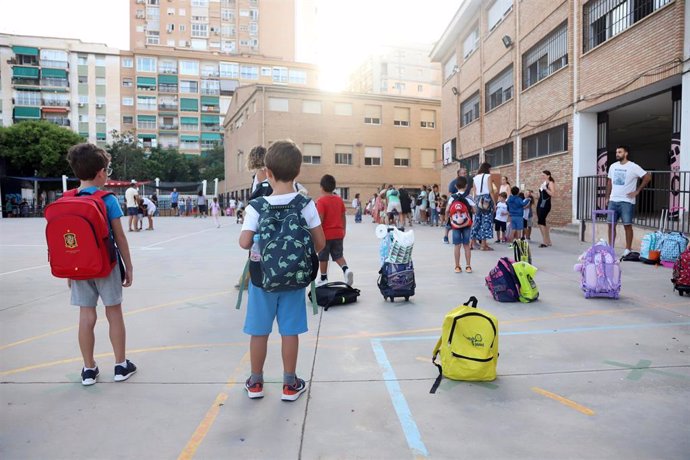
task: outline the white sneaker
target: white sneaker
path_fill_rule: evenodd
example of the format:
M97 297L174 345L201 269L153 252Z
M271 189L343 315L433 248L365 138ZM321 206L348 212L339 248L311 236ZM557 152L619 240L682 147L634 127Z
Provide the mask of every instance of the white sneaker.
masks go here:
M320 280L316 281L315 286L318 287L328 283L328 279L322 280L323 279L318 279Z
M626 248L623 253L622 256L624 257L628 255L631 251L630 250Z
M352 287L354 275L352 271L348 268L344 274L346 279L346 284Z

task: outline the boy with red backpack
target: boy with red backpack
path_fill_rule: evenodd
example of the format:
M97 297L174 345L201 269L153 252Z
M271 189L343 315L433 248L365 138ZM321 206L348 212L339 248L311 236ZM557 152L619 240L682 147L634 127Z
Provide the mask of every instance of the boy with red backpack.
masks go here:
M452 232L452 242L454 246L455 273L462 273L462 269L460 263L460 253L461 247L464 247L466 264L465 271L472 274L471 261L471 257L470 234L472 226L472 210L475 203L468 197L469 191L467 188L467 178L462 176L457 179L456 185L457 191L448 198L447 213Z
M80 307L78 340L84 363L81 375L83 385L94 385L99 375L99 370L94 358L94 329L97 319L96 306L99 296L105 306L115 358L114 381L125 381L137 371L136 366L126 358L125 349L126 332L122 312L122 288L132 286L133 270L127 240L120 221L123 214L116 197L111 193L100 190L104 185L112 171L110 165L110 155L102 149L92 144L83 143L72 146L67 155L67 160L74 173L81 181L79 189L66 191L61 198L46 208L46 233L51 270L54 276L67 279L71 292L71 304Z

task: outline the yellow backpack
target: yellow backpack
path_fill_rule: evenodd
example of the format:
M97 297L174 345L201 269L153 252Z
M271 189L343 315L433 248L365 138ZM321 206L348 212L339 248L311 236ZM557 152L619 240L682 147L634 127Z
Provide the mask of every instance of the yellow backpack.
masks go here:
M498 357L498 322L496 318L486 311L477 308L477 299L473 295L466 303L452 310L445 316L442 328L442 334L434 348L432 362L439 370L439 374L431 389L430 393L435 393L441 381L444 376L453 380L478 381L493 381L496 377L496 369ZM440 364L436 363L436 358L440 353Z

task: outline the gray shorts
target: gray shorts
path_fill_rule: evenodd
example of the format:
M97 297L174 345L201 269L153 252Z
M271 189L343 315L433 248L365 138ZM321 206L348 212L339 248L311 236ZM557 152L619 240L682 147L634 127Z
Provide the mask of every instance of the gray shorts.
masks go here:
M119 264L116 264L110 274L106 277L88 280L72 280L71 289L71 304L76 306L87 307L96 307L100 296L104 306L111 306L121 304L122 300L122 288L121 274Z
M318 254L318 260L322 262L329 261L329 254L334 261L343 257L343 239L334 239L332 240L326 240L326 244L324 249Z

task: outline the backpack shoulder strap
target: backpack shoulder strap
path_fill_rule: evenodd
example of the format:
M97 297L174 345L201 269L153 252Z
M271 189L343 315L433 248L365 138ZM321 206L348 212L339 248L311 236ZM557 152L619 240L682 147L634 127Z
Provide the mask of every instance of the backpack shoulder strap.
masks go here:
M268 204L270 207L270 203L263 197L258 197L249 201L248 206L250 206L256 210L259 215L262 211L263 206L264 208L264 204Z
M432 356L432 363L439 369L439 374L435 380L430 390L430 394L434 394L438 388L441 382L443 377L441 364L436 362L436 359L440 351L442 340L442 335L438 340L434 348Z

